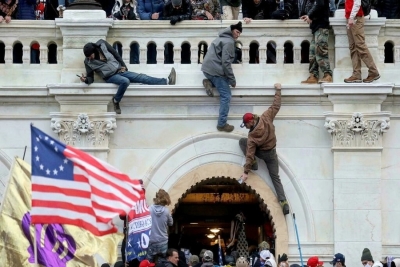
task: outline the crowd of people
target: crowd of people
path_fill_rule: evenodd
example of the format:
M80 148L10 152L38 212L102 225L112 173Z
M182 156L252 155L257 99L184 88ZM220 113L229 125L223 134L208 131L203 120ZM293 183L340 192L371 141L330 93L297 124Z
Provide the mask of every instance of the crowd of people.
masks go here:
M244 22L248 23L252 20L281 19L297 19L301 16L306 14L314 4L316 0L286 0L282 1L278 0L97 0L108 17L111 17L118 20L169 20L173 25L182 20L238 20L240 11L242 10ZM0 0L0 23L4 21L8 24L12 19L27 20L36 20L46 19L51 20L59 17L63 17L63 13L75 0ZM396 0L373 0L373 8L377 9L379 17L385 17L389 19L400 19L400 3ZM330 15L332 17L336 9L343 8L345 0L328 0Z

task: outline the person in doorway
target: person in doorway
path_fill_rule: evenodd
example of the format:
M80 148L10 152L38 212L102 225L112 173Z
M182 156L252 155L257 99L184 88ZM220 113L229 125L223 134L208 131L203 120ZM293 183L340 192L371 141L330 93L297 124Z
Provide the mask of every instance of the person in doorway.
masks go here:
M228 124L227 121L230 105L231 95L231 91L230 86L234 88L236 87L236 80L231 66L235 58L235 42L239 37L242 32L242 23L238 22L237 24L231 25L220 32L218 37L212 42L204 59L201 69L207 79L203 79L203 85L205 88L208 96L214 96L213 89L216 88L220 94L220 101L219 116L217 126L218 131L233 132L234 126Z
M168 226L172 226L173 222L173 219L167 206L171 204L170 196L165 190L161 189L156 193L156 196L153 200L154 204L149 207L152 220L151 232L149 240L149 244L147 252L147 257L150 261L154 262L154 256L158 254L166 254L168 247Z
M256 260L254 264L253 263L253 267L263 267L261 266L270 267L277 267L276 262L273 256L269 250L264 250L260 252L260 258Z
M248 113L244 114L242 123L240 127L249 129L248 138L241 138L239 141L239 145L246 158L246 162L244 166L244 171L241 177L243 183L246 181L250 170L257 170L258 166L256 156L265 161L266 164L280 203L282 207L284 215L289 214L289 208L279 174L278 158L276 152L276 143L277 141L275 133L275 128L273 121L281 106L281 84L277 82L274 86L276 91L272 106L270 107L260 116L256 114Z
M353 71L352 75L348 78L344 79L344 83L370 83L381 78L377 68L375 64L372 56L365 42L364 23L364 15L363 11L361 7L361 0L345 0L345 16L347 20L347 33L349 44L350 55L352 62ZM362 79L361 74L361 62L362 60L368 68L368 75L366 79Z
M201 267L212 267L214 266L213 261L213 252L209 250L206 250L204 253L202 260L203 263L202 263Z
M300 16L300 20L301 19L309 24L312 31L313 36L310 44L309 53L309 77L300 83L306 84L327 83L333 83L332 75L332 71L330 67L328 52L329 26L329 0L316 0L315 3L307 15ZM319 74L319 68L324 74L322 79L318 80Z
M112 99L114 110L117 114L121 114L121 109L119 104L126 90L131 83L139 83L153 85L167 85L167 79L163 78L157 78L141 74L128 71L127 67L118 52L108 43L104 40L101 39L95 43L88 43L84 46L83 51L85 58L84 62L86 70L86 75L82 74L80 80L88 85L94 82L94 71L98 74L108 83L113 83L119 85L117 92ZM168 77L168 85L175 85L176 77L175 69L173 67Z
M193 267L197 265L197 263L198 265L200 261L198 256L196 255L191 255L189 259L189 267Z

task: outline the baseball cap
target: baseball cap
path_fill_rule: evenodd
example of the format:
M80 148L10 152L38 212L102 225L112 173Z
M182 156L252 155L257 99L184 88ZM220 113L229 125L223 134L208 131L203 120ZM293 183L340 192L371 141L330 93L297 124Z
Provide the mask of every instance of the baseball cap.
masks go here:
M264 259L265 260L269 258L270 258L271 254L269 251L270 250L262 250L260 253L260 258Z
M150 261L146 259L142 261L141 261L139 265L139 267L154 267L155 265L155 263L148 262Z
M334 255L333 259L330 263L334 265L335 264L338 262L342 263L344 266L345 262L345 256L343 255L344 254L338 253Z
M209 250L207 250L204 252L203 259L204 261L208 262L213 261L213 252Z
M239 126L242 128L246 125L244 124L250 122L253 118L254 117L252 113L245 113L243 116L243 120L241 125Z
M319 261L318 257L314 256L312 257L310 257L307 262L307 266L314 267L316 267L318 265Z

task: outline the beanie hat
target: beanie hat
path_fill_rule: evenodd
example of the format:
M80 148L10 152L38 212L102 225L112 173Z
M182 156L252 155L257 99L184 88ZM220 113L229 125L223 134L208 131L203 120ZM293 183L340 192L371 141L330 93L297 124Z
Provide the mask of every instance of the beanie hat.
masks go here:
M199 263L199 257L196 255L191 255L189 259L189 263L192 265L197 265L195 264Z
M364 248L363 253L362 251L361 261L373 261L373 260L370 250L368 248Z
M239 30L242 34L242 23L239 21L237 24L231 25L230 26L231 31L233 31L235 29ZM175 0L171 0L173 1Z
M338 253L334 255L333 260L334 261L329 262L334 265L338 262L340 262L343 266L345 263L345 256L343 254L339 253Z
M314 257L310 257L307 262L307 266L314 267L316 267L318 265L319 261L318 257L316 256L312 256Z
M251 113L247 113L243 115L242 125L241 123L240 127L242 128L246 125L245 124L249 122L253 119L254 115ZM268 248L262 248L265 249L269 249L269 245L268 244ZM260 246L262 243L259 246L259 248L261 248ZM265 240L264 242L266 243Z
M182 5L182 0L171 0L173 7L178 7Z
M248 267L249 263L248 262L244 257L240 257L237 261L236 263L236 267Z
M204 252L203 259L205 262L212 262L213 260L213 252L209 250L207 250Z
M88 57L94 53L96 48L95 47L93 43L88 43L84 46L83 51L83 52L86 57Z

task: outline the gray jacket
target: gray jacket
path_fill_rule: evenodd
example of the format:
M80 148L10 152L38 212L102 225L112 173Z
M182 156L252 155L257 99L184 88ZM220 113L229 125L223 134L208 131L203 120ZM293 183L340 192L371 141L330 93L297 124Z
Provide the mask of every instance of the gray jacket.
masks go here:
M150 212L152 220L152 224L150 237L149 244L164 244L168 242L168 226L172 226L173 222L173 219L167 207L160 205L151 205L150 208Z
M225 77L229 79L229 84L231 85L236 84L236 80L231 65L234 60L235 54L235 41L232 34L230 27L229 27L219 32L219 37L214 40L211 44L204 59L201 70L209 75L214 76Z
M106 60L105 61L98 59L89 60L88 58L85 58L84 62L86 70L87 76L85 83L89 84L93 83L94 79L94 72L96 72L101 78L105 79L110 77L118 72L121 67L125 67L127 71L126 66L121 57L115 49L108 43L104 40L100 39L100 40L96 42L96 46L98 46L98 52L103 54Z

